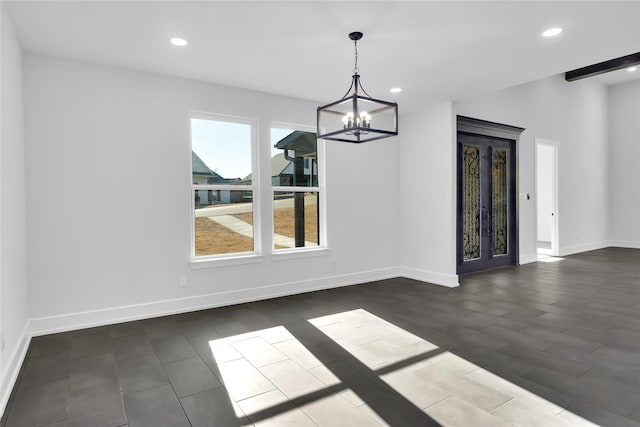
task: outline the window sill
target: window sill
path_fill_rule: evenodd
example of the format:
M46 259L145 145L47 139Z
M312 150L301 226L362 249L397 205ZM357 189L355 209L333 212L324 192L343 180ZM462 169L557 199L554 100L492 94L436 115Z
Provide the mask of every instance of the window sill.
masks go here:
M272 254L271 257L273 261L282 261L294 259L314 257L321 256L327 256L330 252L329 248L318 247L315 248L303 249L280 250Z
M253 254L239 255L235 255L226 257L199 259L191 259L190 263L191 269L204 269L247 264L263 262L265 258L262 254Z

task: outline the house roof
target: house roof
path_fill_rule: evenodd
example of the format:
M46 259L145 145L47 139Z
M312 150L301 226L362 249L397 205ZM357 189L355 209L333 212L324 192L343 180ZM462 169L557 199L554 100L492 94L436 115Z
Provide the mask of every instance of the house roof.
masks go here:
M284 157L284 153L278 153L271 158L271 177L279 176L292 162ZM252 174L248 174L242 181L250 181L252 178Z
M317 138L315 133L311 132L294 131L276 143L273 147L280 149L286 149L295 151L297 157L308 157L315 158L317 149Z
M218 178L222 178L222 177L210 169L198 155L192 150L192 173L195 175L209 175Z
M274 177L280 175L291 163L291 161L286 159L283 153L278 153L271 158L271 176Z
M204 162L196 153L192 151L192 174L195 175L208 176L208 183L223 184L234 183L239 181L239 178L225 178L221 176L217 173L210 169Z

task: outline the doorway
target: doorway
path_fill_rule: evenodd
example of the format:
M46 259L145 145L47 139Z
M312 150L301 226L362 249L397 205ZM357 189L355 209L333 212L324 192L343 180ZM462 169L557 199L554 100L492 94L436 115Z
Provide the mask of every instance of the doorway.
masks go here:
M516 174L516 142L523 129L459 116L457 138L457 274L464 274L518 263L518 244Z
M536 179L535 194L536 208L536 246L538 256L558 256L558 220L557 197L557 168L558 142L540 139L536 139L535 173Z

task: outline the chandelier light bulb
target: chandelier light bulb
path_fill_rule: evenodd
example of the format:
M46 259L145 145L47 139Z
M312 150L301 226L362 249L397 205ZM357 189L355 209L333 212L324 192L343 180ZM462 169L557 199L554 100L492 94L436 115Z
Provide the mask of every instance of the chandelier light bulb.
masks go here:
M364 111L360 113L360 118L362 123L361 126L366 128L370 128L371 126L371 116L365 111Z

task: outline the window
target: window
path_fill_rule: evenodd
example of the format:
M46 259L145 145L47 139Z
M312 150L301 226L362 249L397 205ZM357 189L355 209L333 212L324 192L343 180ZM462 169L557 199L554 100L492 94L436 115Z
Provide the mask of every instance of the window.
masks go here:
M216 266L260 261L261 253L272 251L281 259L300 256L313 256L327 251L308 250L325 246L323 218L320 209L323 202L321 165L316 135L313 131L299 130L289 125L271 126L269 140L257 143L257 120L198 113L192 115L190 120L191 142L191 171L192 243L191 256L194 268L206 268L211 260ZM269 226L269 217L260 216L259 204L273 205L272 218L273 229L269 240L264 228ZM262 182L258 178L258 170L262 170ZM259 166L259 159L265 163Z
M192 249L192 258L207 257L222 257L229 254L250 253L258 251L254 230L255 216L254 195L256 194L255 183L252 178L255 174L255 123L250 120L198 114L190 118L192 154L191 152L193 218Z
M319 169L316 133L278 127L272 127L271 132L271 178L273 194L273 247L275 251L299 248L320 247L320 200Z

